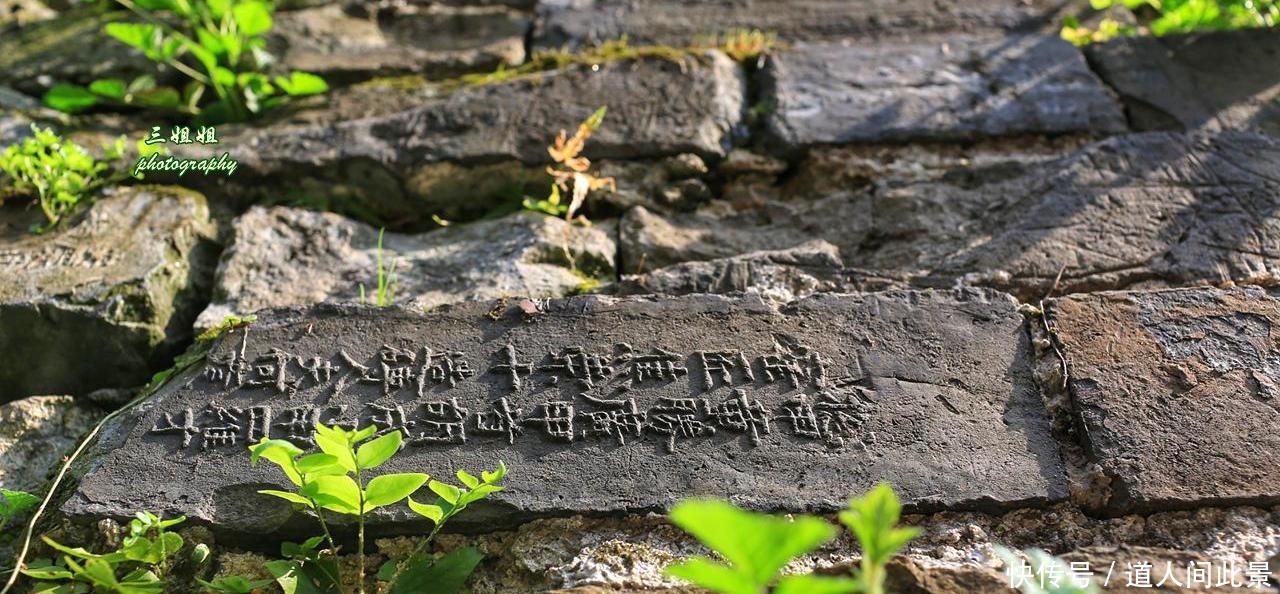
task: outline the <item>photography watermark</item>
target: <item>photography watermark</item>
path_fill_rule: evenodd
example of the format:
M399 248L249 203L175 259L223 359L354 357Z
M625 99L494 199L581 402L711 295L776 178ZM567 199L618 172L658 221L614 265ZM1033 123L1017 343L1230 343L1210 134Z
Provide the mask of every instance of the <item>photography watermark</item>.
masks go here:
M1037 568L1023 558L1009 565L1005 573L1012 588L1022 589L1029 585L1052 590L1071 587L1086 589L1092 584L1103 587L1152 588L1178 587L1191 589L1270 588L1270 564L1266 561L1253 561L1238 564L1235 560L1150 563L1144 560L1121 564L1114 561L1099 567L1092 566L1088 561L1067 561L1045 556Z
M148 172L176 172L179 178L193 171L206 175L217 174L232 175L240 164L226 152L216 156L197 159L185 158L166 153L165 147L155 145L170 144L183 145L197 143L204 145L219 144L216 129L212 126L201 126L197 128L194 139L189 126L173 126L170 130L168 136L163 135L160 126L152 126L149 136L139 143L140 155L132 167L130 172L133 177L140 179Z

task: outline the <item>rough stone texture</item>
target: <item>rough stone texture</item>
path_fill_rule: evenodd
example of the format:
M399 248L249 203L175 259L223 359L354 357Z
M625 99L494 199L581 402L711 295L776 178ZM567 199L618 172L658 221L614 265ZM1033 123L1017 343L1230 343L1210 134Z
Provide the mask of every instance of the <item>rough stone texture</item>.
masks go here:
M1121 108L1089 69L1080 51L1057 36L1029 36L994 39L959 37L932 40L867 44L801 44L772 56L764 70L763 98L772 109L766 120L767 140L783 152L797 152L812 144L917 140L965 140L983 137L1044 133L1115 133L1127 129Z
M1068 365L1068 382L1086 451L1112 485L1108 508L1115 511L1150 510L1210 504L1252 502L1268 504L1280 501L1280 476L1275 472L1280 453L1280 436L1274 430L1280 419L1280 331L1273 329L1280 321L1280 300L1255 287L1224 290L1206 288L1147 292L1121 292L1070 296L1053 302L1048 312Z
M87 84L95 79L111 76L130 80L138 75L155 71L152 63L141 53L105 35L101 30L105 23L128 18L127 11L104 11L96 7L84 7L63 14L56 18L22 27L0 36L0 83L39 97L54 84L61 82Z
M1100 76L1118 93L1125 103L1132 126L1141 130L1206 128L1213 129L1248 129L1280 136L1280 35L1271 30L1258 29L1190 35L1125 37L1102 44L1089 45L1085 51Z
M921 176L892 172L883 179L844 182L850 188L832 192L833 183L816 174L809 200L767 201L762 206L738 209L719 201L688 216L665 218L639 207L627 212L620 224L621 271L630 274L692 260L712 260L763 249L787 249L816 237L835 244L846 263L877 274L932 286L951 286L958 282L996 286L1029 300L1043 297L1056 282L1059 292L1237 282L1274 283L1279 262L1280 221L1277 217L1280 146L1273 138L1245 133L1197 134L1148 133L1111 138L1057 160L979 164Z
M1014 30L1037 28L1046 25L1054 3L1042 1L984 0L973 2L907 0L901 1L848 2L841 0L718 0L692 3L675 0L648 0L642 3L623 0L545 0L539 4L539 24L533 39L536 48L574 47L617 39L624 35L634 43L651 43L680 46L705 40L708 36L743 29L757 29L774 33L786 41L821 38L868 37L916 35L924 32Z
M573 67L498 84L469 87L441 96L428 87L401 89L371 85L331 94L319 108L299 112L273 125L226 127L223 144L205 148L210 153L227 150L242 163L227 193L239 196L322 198L334 209L362 212L395 223L429 220L430 214L476 218L497 204L518 201L523 184L543 179L539 171L520 167L518 162L537 167L550 161L546 149L560 129L572 130L602 104L609 107L605 125L592 136L584 152L593 159L645 159L692 153L709 160L725 155L743 111L745 84L741 69L721 53L711 52L677 62L658 60L627 61L601 65L597 73L588 67ZM475 186L485 191L459 192L456 188Z
M0 406L0 487L34 493L39 492L49 471L77 444L79 440L105 413L90 406L79 404L69 396L34 396L6 403Z
M615 243L598 228L573 226L558 218L525 212L498 219L453 226L420 235L384 234L383 259L388 267L395 262L394 302L419 309L470 300L515 296L541 298L567 296L600 278L613 279ZM198 328L212 327L230 313L247 314L262 308L303 305L329 301L357 302L362 282L370 296L376 291L378 229L336 215L283 207L269 208L255 207L235 221L233 236L218 268L213 302L197 321ZM572 256L579 272L571 271L568 257Z
M0 33L5 33L10 29L17 28L54 17L58 13L39 0L0 0Z
M823 240L814 240L789 249L755 252L727 258L676 264L642 274L623 276L621 291L628 294L650 293L676 295L699 293L755 293L771 301L783 303L821 292L847 292L898 288L893 280L866 276L855 270L846 269L835 246Z
M1043 510L1020 510L1000 515L946 512L925 516L907 516L903 521L923 531L889 567L887 591L896 594L1013 594L994 546L1014 548L1043 547L1072 561L1088 560L1101 580L1113 560L1117 563L1106 591L1127 594L1153 593L1270 592L1266 589L1198 588L1124 588L1128 563L1150 562L1159 582L1168 562L1183 583L1188 561L1236 564L1241 569L1249 562L1263 561L1280 549L1280 510L1239 507L1098 519L1071 507L1059 505ZM465 545L475 545L487 556L470 583L473 592L516 593L554 591L560 594L642 593L684 594L675 581L661 573L664 566L707 551L659 517L630 517L617 519L576 517L532 521L516 530L471 537L445 535L436 547L438 551ZM794 562L787 570L845 574L858 562L859 551L847 532L832 543ZM378 551L388 556L403 556L414 544L410 538L378 539Z
M188 190L164 186L120 188L79 217L44 235L32 235L26 230L33 219L15 203L0 215L0 303L0 401L35 394L58 393L80 395L98 388L135 386L145 382L190 336L190 327L212 275L215 231L204 197Z
M524 38L531 24L528 16L498 7L456 7L408 4L372 14L355 14L339 4L279 13L276 17L271 39L285 68L322 74L331 82L401 73L419 73L432 77L453 76L464 72L492 70L498 66L519 64L525 59Z
M136 508L185 514L232 532L288 531L289 507L251 494L284 478L266 468L250 469L244 445L268 428L275 437L287 437L290 420L306 420L311 409L324 421L414 423L407 452L387 465L386 471L493 467L500 458L521 472L509 489L468 519L492 529L497 518L513 520L544 514L659 510L686 495L723 495L752 508L832 509L844 506L846 494L888 479L914 508L983 508L1040 504L1065 496L1064 474L1030 372L1026 334L1012 298L986 290L816 296L775 309L754 298L703 296L620 300L596 296L516 305L464 304L432 312L332 306L266 312L249 328L231 332L214 345L208 363L179 376L146 403L112 421L78 472L84 476L62 510L73 518L120 515ZM318 382L300 366L326 360L336 369ZM218 407L238 407L242 415L271 412L270 421L218 415ZM695 353L736 350L708 361L732 362L723 374ZM565 405L576 409L571 432L556 431ZM533 367L515 367L518 385L503 368L508 354ZM285 356L284 378L260 364ZM403 366L416 377L397 387L393 368ZM377 523L405 520L407 510L388 510ZM233 372L242 362L258 362L240 381ZM505 401L513 410L514 424L498 412ZM735 425L733 410L743 410L750 421ZM228 418L240 429L218 432Z

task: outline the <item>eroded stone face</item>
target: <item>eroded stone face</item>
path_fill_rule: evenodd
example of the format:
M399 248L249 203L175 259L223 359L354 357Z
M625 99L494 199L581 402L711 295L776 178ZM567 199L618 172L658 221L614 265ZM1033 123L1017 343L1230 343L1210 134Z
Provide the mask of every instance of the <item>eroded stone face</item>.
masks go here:
M501 65L517 65L525 59L524 36L531 25L529 15L496 7L398 6L389 13L363 14L336 3L277 14L272 39L279 46L281 63L289 70L300 70L320 74L333 81L369 78L373 76L415 73L441 78L471 71L489 71Z
M1267 28L1188 35L1122 37L1106 43L1087 46L1086 51L1099 74L1121 97L1135 127L1142 130L1242 129L1280 136L1280 38Z
M1048 310L1068 366L1068 379L1087 453L1111 481L1111 511L1144 511L1231 502L1273 503L1280 500L1280 480L1275 472L1280 453L1280 437L1274 429L1280 420L1280 353L1275 326L1280 322L1280 300L1258 287L1223 290L1210 288L1075 295L1054 301Z
M190 323L210 279L216 252L213 242L216 231L203 196L188 190L165 186L119 188L109 197L100 200L82 216L45 235L30 235L24 225L0 226L0 308L0 400L46 393L82 394L98 388L140 386L190 335ZM30 221L16 206L3 217Z
M754 508L812 510L842 508L848 495L887 479L912 506L964 508L1033 505L1065 497L1064 475L1030 371L1026 334L1012 298L986 290L813 296L775 310L756 298L693 297L636 299L592 297L514 305L464 304L427 313L406 310L332 306L264 312L256 324L230 333L216 343L206 364L189 371L105 429L82 471L88 471L62 511L78 518L143 509L186 514L237 533L288 530L290 507L253 495L259 487L284 481L277 471L250 468L246 444L266 435L301 440L315 421L374 424L406 430L407 447L385 472L492 468L501 459L513 468L513 488L498 497L498 504L470 515L477 524L583 511L611 513L662 509L682 497L715 494ZM407 510L392 510L377 519L382 526L407 520Z
M1229 281L1273 283L1280 263L1280 227L1274 213L1280 205L1280 145L1271 137L1239 132L1189 134L1149 133L1117 137L1087 146L1063 158L1049 161L977 165L915 179L909 174L890 173L851 189L819 194L807 200L770 201L758 208L739 211L718 203L690 215L668 218L638 207L627 213L619 224L622 271L633 273L687 261L723 258L761 249L788 249L816 237L836 244L846 265L923 285L949 287L958 282L994 286L1027 299L1041 299L1056 283L1059 293L1125 288L1179 286Z
M953 36L944 39L866 44L798 44L771 57L764 71L764 96L772 108L765 125L769 141L782 151L797 152L816 144L926 140L958 140L1043 133L1115 133L1127 129L1120 106L1096 78L1077 49L1057 36L1018 36L994 39Z
M1036 28L1046 24L1053 4L1040 1L981 0L974 2L891 1L887 0L853 3L840 0L717 0L693 3L671 0L632 2L624 0L552 0L539 3L539 24L534 36L534 46L543 49L573 48L618 39L624 35L634 43L653 43L678 46L707 41L706 37L746 29L756 29L772 33L787 41L832 38L897 36L927 32L1013 30Z
M71 396L34 396L0 405L0 485L7 489L36 493L43 487L47 473L78 444L79 439L105 412L83 403L78 404Z
M268 125L226 126L222 144L190 151L195 155L230 153L242 166L227 183L227 193L238 196L326 200L331 208L374 216L396 223L429 221L429 214L457 212L473 220L499 201L520 197L524 182L541 179L540 168L550 161L547 150L560 130L571 131L603 104L609 108L604 125L592 135L584 153L593 159L643 159L668 157L689 153L711 161L726 154L744 110L745 83L741 68L721 53L710 52L678 62L657 59L601 64L597 72L588 67L573 67L501 83L468 87L444 94L428 86L406 89L365 87L335 92L321 100L321 105ZM457 186L489 187L488 193L458 192ZM494 184L494 176L511 182Z
M543 298L568 296L594 279L613 277L615 243L598 228L573 226L558 218L525 212L498 219L448 227L420 235L384 234L382 256L386 269L395 271L394 302L420 310L463 301L517 296ZM377 229L337 215L284 207L269 208L255 207L236 220L233 235L217 272L213 302L196 323L201 328L216 326L226 315L251 313L259 309L327 302L358 302L361 284L371 299L377 288Z

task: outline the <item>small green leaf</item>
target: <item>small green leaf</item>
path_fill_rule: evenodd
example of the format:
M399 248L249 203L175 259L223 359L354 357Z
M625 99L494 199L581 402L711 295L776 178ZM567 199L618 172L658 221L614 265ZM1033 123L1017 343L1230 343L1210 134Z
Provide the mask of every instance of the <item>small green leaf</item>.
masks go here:
M409 497L408 505L414 512L427 518L438 524L444 519L444 511L440 506L436 505L421 504Z
M275 77L276 84L290 96L304 96L325 93L329 88L325 80L317 75L299 71L290 72L289 78L281 77Z
M463 586L483 557L473 546L455 550L433 562L422 556L413 557L407 561L407 567L387 594L456 594Z
M475 477L463 469L459 469L456 474L457 477L461 483L470 489L474 489L480 485L480 481Z
M695 585L723 594L760 594L763 588L750 578L751 577L732 568L701 557L695 557L683 563L666 568L666 574L685 580Z
M99 102L99 98L86 88L70 84L60 83L53 86L42 98L44 104L53 109L66 113L77 113L95 105Z
M365 511L396 503L417 491L428 479L427 474L415 473L402 473L400 474L390 474L376 477L370 480L365 490Z
M247 37L252 37L264 34L272 28L272 21L270 7L264 2L248 1L236 4L232 9L232 14L241 34Z
M92 93L120 101L124 100L127 93L125 81L118 79L98 79L89 84L88 90Z
M293 484L301 486L302 482L300 476L294 468L294 459L304 452L290 441L281 439L268 439L264 438L250 447L251 455L251 466L255 466L260 458L267 459L280 467Z
M177 90L171 87L165 86L135 93L132 97L134 103L145 106L163 108L176 108L182 106L182 100Z
M296 465L298 471L307 476L320 476L345 474L347 471L342 465L337 457L326 453L314 453L302 457L297 460Z
M156 27L150 24L142 23L113 22L106 24L103 31L110 36L130 46L147 52L151 52L156 41Z
M359 487L351 477L344 475L339 476L321 476L308 483L300 493L315 500L317 504L327 509L341 513L354 514L360 513L360 503L361 491Z
M300 504L312 509L315 505L308 499L296 493L276 490L259 490L258 493L268 495L289 501L292 503Z
M317 446L325 453L335 457L344 469L350 472L355 472L358 468L355 457L352 451L351 443L348 439L346 432L336 427L329 427L321 424L317 424L314 436Z
M357 452L356 459L358 467L364 470L375 468L388 460L399 451L402 441L402 433L398 430L394 430L360 446Z
M676 504L669 514L673 522L729 561L735 569L752 579L757 585L764 586L789 562L796 557L814 550L834 537L837 531L835 527L820 519L807 516L796 516L792 521L785 518L745 511L727 502L714 500L688 500Z
M438 495L446 502L452 504L457 504L461 498L463 494L462 490L452 485L438 481L432 480L429 484L429 488Z

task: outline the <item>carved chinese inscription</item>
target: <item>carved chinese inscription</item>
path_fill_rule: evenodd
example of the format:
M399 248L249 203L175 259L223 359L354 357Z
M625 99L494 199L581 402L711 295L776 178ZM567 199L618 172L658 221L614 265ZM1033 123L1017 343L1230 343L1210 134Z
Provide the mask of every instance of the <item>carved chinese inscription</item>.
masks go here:
M176 436L181 448L235 446L265 436L303 441L315 421L376 424L381 431L402 430L411 446L468 444L468 435L500 438L510 445L532 434L560 444L609 439L619 445L651 435L665 442L667 452L677 452L681 442L715 436L718 431L744 435L751 446L760 445L763 437L779 430L800 439L820 441L834 447L868 439L862 432L870 401L861 396L862 387L842 381L826 386L826 364L820 352L792 340L776 340L772 351L753 356L735 349L695 350L685 353L659 346L639 350L628 343L613 344L612 354L580 344L549 350L539 358L508 342L491 354L487 368L474 368L464 352L431 346L382 346L364 359L341 350L331 354L294 354L273 346L257 356L249 356L249 332L244 332L230 355L210 357L201 380L232 394L244 390L261 390L291 399L302 389L329 386L331 398L370 385L377 393L360 407L315 408L261 405L248 409L213 408L198 419L188 412L164 413L151 430L154 435ZM497 378L498 398L462 401L448 395L463 382ZM770 386L795 396L769 407L752 392ZM673 385L681 395L649 394L650 389Z

